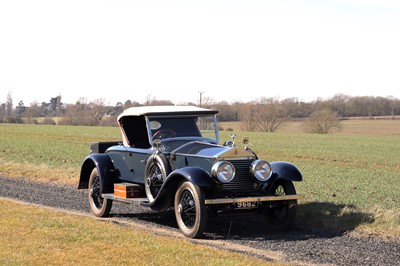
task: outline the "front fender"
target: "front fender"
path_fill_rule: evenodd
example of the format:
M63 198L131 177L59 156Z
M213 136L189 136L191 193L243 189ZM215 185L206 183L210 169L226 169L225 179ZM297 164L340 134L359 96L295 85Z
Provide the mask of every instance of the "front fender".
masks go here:
M273 175L272 173L273 178L278 179L284 179L290 181L302 181L303 179L302 175L299 169L294 165L290 163L286 162L273 162L271 163Z
M171 179L171 180L179 176L183 177L187 180L194 184L199 186L206 190L215 185L215 181L214 180L207 172L200 168L199 167L189 166L190 167L186 167L175 170L170 174L167 181Z
M172 206L176 190L182 181L187 180L196 185L197 185L205 190L209 189L216 184L215 183L208 173L202 169L197 167L185 167L172 171L163 184L158 195L152 203L143 203L141 204L147 207L150 207L154 210L159 211L163 211Z
M78 189L87 189L88 187L90 175L92 171L96 166L100 179L100 193L113 193L113 186L115 178L115 171L114 166L110 157L106 154L93 153L86 157L82 165L78 187Z

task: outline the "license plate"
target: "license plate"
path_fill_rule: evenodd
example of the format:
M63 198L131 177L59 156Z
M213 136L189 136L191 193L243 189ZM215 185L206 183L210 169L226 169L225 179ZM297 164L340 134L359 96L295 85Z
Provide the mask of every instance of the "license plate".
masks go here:
M239 202L235 203L235 208L240 209L246 209L257 208L258 206L258 202L256 201L253 201L249 202Z

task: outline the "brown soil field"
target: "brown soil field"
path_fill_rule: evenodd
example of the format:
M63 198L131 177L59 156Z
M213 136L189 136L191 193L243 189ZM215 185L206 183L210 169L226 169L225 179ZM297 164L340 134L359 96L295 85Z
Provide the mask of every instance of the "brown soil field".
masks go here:
M350 120L343 120L342 123L343 127L341 131L333 133L340 134L355 134L378 135L400 135L400 119L393 120L387 119L352 119ZM304 121L289 121L277 131L282 132L304 132L303 128L304 126ZM242 131L241 122L220 122L219 125L224 131Z

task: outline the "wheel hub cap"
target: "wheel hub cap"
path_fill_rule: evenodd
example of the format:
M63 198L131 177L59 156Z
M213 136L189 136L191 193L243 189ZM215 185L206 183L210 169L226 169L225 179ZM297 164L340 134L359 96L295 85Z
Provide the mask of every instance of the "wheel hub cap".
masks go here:
M179 204L178 207L178 213L181 214L183 210L182 204Z

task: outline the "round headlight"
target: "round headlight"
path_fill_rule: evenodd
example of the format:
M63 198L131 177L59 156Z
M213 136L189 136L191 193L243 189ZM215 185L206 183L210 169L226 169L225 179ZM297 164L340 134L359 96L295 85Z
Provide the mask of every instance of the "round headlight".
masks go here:
M270 164L266 161L262 160L255 160L251 165L251 172L258 180L263 182L268 180L271 177L272 173L272 168Z
M213 176L217 177L220 182L225 183L231 182L235 175L235 170L234 166L230 163L226 161L219 161L212 166L211 172Z

